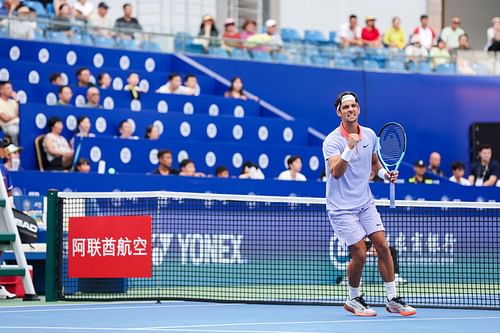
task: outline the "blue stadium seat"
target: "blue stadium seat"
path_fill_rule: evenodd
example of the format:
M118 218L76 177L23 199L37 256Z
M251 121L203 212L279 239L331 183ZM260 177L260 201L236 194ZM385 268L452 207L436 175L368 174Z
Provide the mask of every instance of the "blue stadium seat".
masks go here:
M48 31L47 34L47 39L52 40L50 41L57 42L67 44L70 42L68 37L67 36L64 32L54 31Z
M282 28L280 29L281 35L281 37L284 42L291 43L300 42L303 40L302 39L299 33L296 29L292 28Z
M418 65L418 72L421 73L427 74L432 72L432 67L429 62L425 61L421 61Z
M35 40L40 41L44 41L45 39L43 31L40 31L36 30L35 33Z
M87 33L82 33L76 33L72 36L71 41L74 44L79 44L83 45L92 46L94 45L94 40L93 42L92 36Z
M231 57L239 59L251 59L251 57L247 50L245 49L234 48L231 52Z
M9 35L7 28L1 27L0 28L0 37L8 37Z
M386 67L385 68L391 71L406 71L406 69L403 61L391 60L386 63Z
M363 60L362 64L364 69L371 70L381 69L380 68L380 66L378 62L374 60L366 59L367 60Z
M310 57L312 58L311 59L312 63L316 65L327 66L329 65L329 58L324 56L318 55L314 55Z
M195 52L191 52L186 49L188 45L192 43L193 39L189 33L187 32L177 32L175 35L174 46L175 44L175 50L178 51L184 51L192 53L194 53Z
M442 74L455 74L456 72L456 65L452 63L447 63L445 64L441 64L436 67L436 72Z
M265 61L272 61L272 58L269 52L257 51L252 51L252 55L254 60Z
M226 50L222 48L218 47L213 47L209 48L209 54L215 56L225 58L229 57L229 56Z
M326 43L327 41L325 37L321 31L315 30L305 30L304 39L304 40L306 43L317 44Z
M141 49L145 51L156 52L162 52L160 45L158 43L151 41L143 41L145 42L141 43Z
M118 43L118 47L121 48L129 50L138 50L138 46L136 41L132 39L120 39Z
M185 52L189 53L198 54L205 54L205 51L202 45L189 43L191 44L185 44Z
M111 38L107 38L102 36L94 36L94 41L96 46L100 47L104 47L111 48L115 47L115 40Z
M23 1L23 5L32 8L36 11L37 16L46 16L48 15L47 11L43 5L43 4L37 1Z
M288 63L290 62L290 58L286 54L282 53L277 53L274 55L274 59L278 62L283 63Z
M334 61L335 66L337 67L350 68L354 68L356 67L353 61L349 58L336 58Z
M331 31L329 34L329 42L332 44L337 44L336 37L337 37L337 33L335 31Z

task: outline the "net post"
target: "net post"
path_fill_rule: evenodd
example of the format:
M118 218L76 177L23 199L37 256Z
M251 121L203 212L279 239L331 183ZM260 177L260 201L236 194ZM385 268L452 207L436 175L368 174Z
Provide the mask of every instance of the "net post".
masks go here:
M57 301L57 274L56 269L57 265L56 260L57 245L56 243L57 239L58 207L58 190L49 190L47 196L47 223L46 238L47 242L46 257L46 275L45 280L46 302L52 302Z

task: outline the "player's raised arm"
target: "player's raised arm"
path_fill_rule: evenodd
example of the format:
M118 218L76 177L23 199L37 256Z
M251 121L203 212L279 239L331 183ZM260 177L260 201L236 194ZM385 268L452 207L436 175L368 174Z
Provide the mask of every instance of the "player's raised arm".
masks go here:
M348 142L346 148L342 154L333 156L328 160L329 170L331 174L335 179L339 179L344 174L347 169L348 164L355 149L356 145L360 140L358 134L349 134Z

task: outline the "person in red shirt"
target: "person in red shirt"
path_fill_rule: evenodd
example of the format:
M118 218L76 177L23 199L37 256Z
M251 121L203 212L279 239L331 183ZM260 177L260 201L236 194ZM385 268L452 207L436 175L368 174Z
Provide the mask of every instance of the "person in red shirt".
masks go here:
M241 43L239 40L241 39L240 35L237 30L235 22L232 18L225 19L223 38L224 39L223 44L224 48L229 51L236 47L237 48L241 47Z
M379 31L375 26L375 21L376 21L375 17L369 16L367 17L366 18L366 27L362 29L362 33L361 35L364 45L375 48L381 47L381 36Z

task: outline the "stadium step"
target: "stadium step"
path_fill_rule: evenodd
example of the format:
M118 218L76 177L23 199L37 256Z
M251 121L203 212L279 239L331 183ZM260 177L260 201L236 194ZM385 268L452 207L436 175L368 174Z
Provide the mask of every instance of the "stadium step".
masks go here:
M25 274L25 269L18 266L0 266L0 275L1 277L10 276L24 276Z

